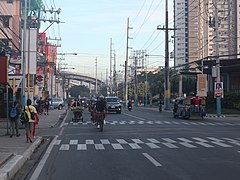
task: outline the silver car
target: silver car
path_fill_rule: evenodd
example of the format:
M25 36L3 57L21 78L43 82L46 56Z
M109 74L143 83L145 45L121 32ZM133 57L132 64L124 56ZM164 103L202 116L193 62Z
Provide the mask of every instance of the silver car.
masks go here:
M62 109L64 106L64 102L63 98L52 98L51 100L51 104L50 104L55 110L55 108Z

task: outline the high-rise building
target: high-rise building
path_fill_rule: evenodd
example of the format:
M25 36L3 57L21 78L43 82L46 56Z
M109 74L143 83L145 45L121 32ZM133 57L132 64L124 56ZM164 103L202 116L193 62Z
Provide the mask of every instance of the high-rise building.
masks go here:
M240 52L240 2L237 0L227 0L229 1L221 0L197 0L174 0L174 13L175 27L176 29L174 37L175 61L175 66L177 66L188 63L205 58L209 56L214 56L216 53L216 41L218 41L219 54L220 58L228 59L237 57L236 54ZM215 23L218 23L218 40L216 36L214 29ZM218 14L218 20L215 20L215 8L217 8Z
M20 35L20 0L11 0L13 1L8 0L6 1L0 1L0 26L1 30L0 35L0 47L5 49L9 50L9 48L16 51L17 50L19 50L21 46Z

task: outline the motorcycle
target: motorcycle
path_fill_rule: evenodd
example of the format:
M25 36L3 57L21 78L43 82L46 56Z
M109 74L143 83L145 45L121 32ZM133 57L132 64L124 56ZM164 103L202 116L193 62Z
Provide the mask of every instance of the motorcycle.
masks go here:
M128 104L128 110L131 111L132 109L132 104Z
M162 112L162 103L160 101L159 106L159 112Z

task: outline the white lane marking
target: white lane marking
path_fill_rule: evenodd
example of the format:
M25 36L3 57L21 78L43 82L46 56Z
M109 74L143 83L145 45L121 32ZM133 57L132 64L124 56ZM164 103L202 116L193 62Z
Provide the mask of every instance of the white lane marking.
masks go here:
M147 145L152 149L156 149L161 148L159 146L153 143L146 143L146 145Z
M171 123L179 125L181 123L174 121Z
M102 144L110 144L109 140L107 139L102 139L100 140Z
M153 124L153 121L148 121L145 123L149 124Z
M78 144L77 146L77 150L87 150L87 145L85 144Z
M168 147L169 148L180 148L178 147L173 144L168 142L169 143L161 143L164 145Z
M172 123L168 121L164 121L165 124L172 124Z
M204 142L195 142L195 143L205 147L208 148L212 148L215 147Z
M58 137L59 136L55 136L55 137L47 149L43 157L39 163L37 167L31 177L30 180L34 180L38 179L39 176L49 156L51 152L56 140Z
M145 121L147 119L142 118L132 115L124 113L123 112L124 115L137 119Z
M200 138L195 137L191 139L193 139L198 141L199 142L195 142L195 143L205 147L208 148L210 148L215 147L209 144L206 143L210 141L207 141L207 140Z
M119 142L117 143L124 144L128 144L128 142L127 142L123 139L117 139L115 140Z
M162 124L162 122L160 121L155 121L156 124Z
M144 157L145 156L151 163L153 163L156 167L163 166L158 162L152 157L150 155L146 153L142 153Z
M67 111L66 115L60 126L61 129L63 126L64 125L69 113L69 111Z
M78 140L70 140L70 145L77 145L78 144Z
M178 143L186 147L191 148L197 148L197 147L187 142L180 142Z
M169 143L175 143L177 142L169 138L162 138L163 140L168 142Z
M142 149L138 144L134 143L129 143L129 147L130 145L132 149Z
M139 121L136 123L140 124L144 124L144 121Z
M60 137L63 133L64 128L61 128L60 133L59 131L59 135Z
M240 146L240 142L237 140L229 138L222 138L228 141L230 142L228 143L234 144Z
M211 143L218 145L222 147L231 147L233 146L220 142L221 141L215 142L214 141Z
M144 142L139 139L131 139L132 141L139 144L143 144Z
M201 125L207 126L206 125L208 124L200 122L198 123Z
M137 122L133 121L130 121L129 124L135 124Z
M61 141L62 140L56 140L54 144L55 145L60 145Z
M95 149L98 150L104 150L105 149L103 145L104 144L95 144Z
M201 138L195 137L191 138L193 139L201 142L209 142L209 141Z
M114 149L122 149L124 148L120 145L122 144L114 143L112 144L111 144Z
M88 138L85 142L87 143L85 144L94 144L94 141L92 140L88 140Z
M148 138L147 140L151 142L152 143L161 143L159 141L153 138Z
M61 150L65 151L70 149L70 145L68 144L62 144L59 150Z
M192 143L192 141L188 139L184 138L176 138L184 142L191 143Z

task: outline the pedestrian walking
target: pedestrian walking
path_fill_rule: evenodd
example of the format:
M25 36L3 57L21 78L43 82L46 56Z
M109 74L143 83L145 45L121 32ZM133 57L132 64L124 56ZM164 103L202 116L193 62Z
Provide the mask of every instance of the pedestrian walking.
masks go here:
M39 116L38 118L37 114L35 114L34 119L32 133L32 137L35 138L36 136L36 125L37 125L39 121Z
M48 115L50 103L48 98L47 96L44 102L44 115Z
M19 102L15 101L9 113L10 127L10 138L12 138L14 134L14 130L16 130L16 135L17 137L21 135L19 133L18 120L20 112L18 107L18 103Z
M32 143L33 136L32 135L33 128L35 116L37 116L37 112L35 107L32 104L31 106L32 102L30 99L27 100L27 104L24 108L24 110L26 118L25 128L26 132L26 138L27 144L29 140Z
M42 99L42 98L41 96L37 103L38 105L38 113L41 115L43 113L43 109L44 103Z

